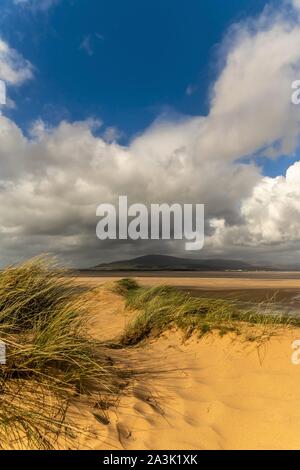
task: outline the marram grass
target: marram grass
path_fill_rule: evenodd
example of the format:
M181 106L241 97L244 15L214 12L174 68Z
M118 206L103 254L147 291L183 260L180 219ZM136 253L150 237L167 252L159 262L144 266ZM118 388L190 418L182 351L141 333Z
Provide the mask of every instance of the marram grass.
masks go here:
M12 266L0 272L0 340L5 342L7 351L6 365L0 365L0 448L35 448L42 449L55 448L59 440L70 440L75 432L73 425L66 418L69 405L78 398L90 399L93 404L97 404L98 414L102 412L99 404L104 403L107 397L117 394L125 379L126 371L120 372L102 350L100 344L89 336L86 330L88 307L87 297L62 270L56 268L50 260L38 258L18 266Z
M161 286L149 288L142 288L126 279L117 283L117 292L121 292L125 296L127 307L138 312L127 326L119 342L127 346L136 344L150 336L157 336L169 329L176 328L182 331L186 337L196 334L200 337L206 334L217 331L221 335L231 332L239 335L243 334L247 340L263 342L271 337L282 327L295 326L300 326L300 318L296 316L272 313L272 304L262 303L247 309L242 309L232 302L226 300L194 297L173 287L167 286ZM131 287L126 290L126 286Z

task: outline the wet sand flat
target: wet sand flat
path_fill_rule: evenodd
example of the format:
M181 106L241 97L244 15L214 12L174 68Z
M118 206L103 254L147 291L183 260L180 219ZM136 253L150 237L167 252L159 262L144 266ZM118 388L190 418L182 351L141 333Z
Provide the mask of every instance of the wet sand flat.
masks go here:
M205 272L201 273L181 272L123 272L107 273L83 272L77 275L79 279L90 285L101 285L107 282L111 282L126 277L134 277L141 285L148 286L153 286L161 284L167 284L182 288L210 290L228 290L271 289L275 290L286 289L300 289L300 272L285 272L281 273L277 272L243 272L239 273L235 272Z
M148 287L160 285L171 285L187 291L191 294L196 296L209 297L237 301L243 305L256 304L262 302L272 302L274 310L278 311L279 313L288 312L300 314L300 272L294 272L196 272L108 272L90 272L78 273L78 282L94 287L126 277L131 277L136 279L141 286Z

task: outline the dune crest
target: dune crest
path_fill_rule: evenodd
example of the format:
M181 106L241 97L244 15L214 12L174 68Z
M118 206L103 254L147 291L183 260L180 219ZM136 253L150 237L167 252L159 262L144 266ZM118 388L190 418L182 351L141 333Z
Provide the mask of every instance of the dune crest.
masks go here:
M285 329L262 346L228 335L221 337L214 333L199 340L194 336L184 343L180 332L169 331L157 339L149 340L133 349L131 359L142 366L156 368L158 372L134 381L125 395L121 396L118 406L109 411L109 423L105 426L89 420L95 436L84 441L81 446L97 449L282 449L299 449L300 403L300 368L291 363L292 341L300 337L300 329ZM101 317L107 322L110 317L109 330L118 332L126 322L122 300L113 294L102 292L98 305L97 321L101 332Z

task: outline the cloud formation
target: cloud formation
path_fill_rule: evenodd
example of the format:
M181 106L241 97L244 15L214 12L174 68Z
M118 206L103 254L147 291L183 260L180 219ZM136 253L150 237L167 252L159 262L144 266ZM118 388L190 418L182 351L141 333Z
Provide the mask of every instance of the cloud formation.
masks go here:
M95 47L95 42L101 40L105 39L104 38L100 33L92 33L94 34L89 34L85 36L82 40L78 49L84 51L86 54L90 56L90 57L94 55Z
M240 211L243 219L243 224L226 225L226 220L223 218L213 220L212 224L216 229L210 241L213 244L221 246L233 246L235 243L241 246L262 247L287 244L291 246L300 241L300 170L300 162L296 162L287 169L286 175L273 178L267 177L262 178L258 184L254 186L251 196L242 202Z
M17 86L15 85L20 85L33 77L33 68L31 64L26 60L15 50L9 47L9 46L5 41L0 38L0 79L4 81L7 84Z
M57 4L60 0L13 0L14 4L17 5L30 8L34 10L40 10L44 11Z
M1 168L0 191L0 244L3 263L42 252L57 253L74 264L89 265L105 259L133 256L138 253L162 251L184 255L184 243L156 242L135 243L100 242L95 235L97 205L104 202L116 202L119 195L128 195L130 203L180 202L201 203L206 204L207 235L205 256L218 254L257 260L263 251L266 258L274 259L274 251L279 261L282 253L300 249L300 206L299 202L300 162L292 165L285 176L266 179L252 157L260 155L273 159L284 153L292 154L297 150L300 127L300 110L291 104L291 82L300 77L300 24L293 15L267 10L258 18L234 26L225 39L221 50L222 66L219 76L212 88L209 116L183 117L176 119L158 118L152 125L125 147L112 140L97 136L96 130L100 123L90 120L83 122L61 122L59 126L51 128L39 121L33 126L30 137L26 137L14 122L4 116L0 117L0 152Z

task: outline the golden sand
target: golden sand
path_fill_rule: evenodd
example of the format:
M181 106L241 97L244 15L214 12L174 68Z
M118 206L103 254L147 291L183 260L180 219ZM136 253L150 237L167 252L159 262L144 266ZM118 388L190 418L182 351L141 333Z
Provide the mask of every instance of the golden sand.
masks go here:
M213 334L198 341L195 337L184 343L180 333L170 332L130 351L131 357L141 367L152 368L152 373L134 381L117 405L108 412L109 424L105 425L98 423L87 406L78 411L78 423L92 435L81 440L79 447L95 449L171 449L300 449L300 367L291 363L292 341L300 338L300 330L286 330L263 346L226 336L222 338ZM94 320L91 329L96 336L109 338L121 333L127 320L122 299L111 293L99 292L95 303Z

